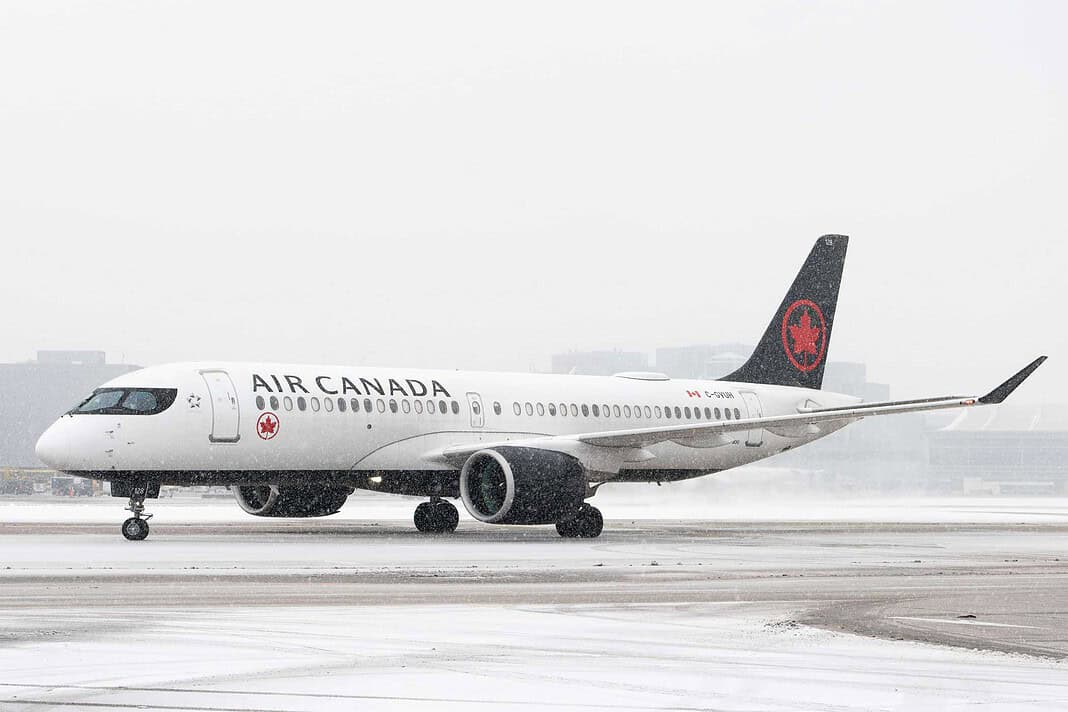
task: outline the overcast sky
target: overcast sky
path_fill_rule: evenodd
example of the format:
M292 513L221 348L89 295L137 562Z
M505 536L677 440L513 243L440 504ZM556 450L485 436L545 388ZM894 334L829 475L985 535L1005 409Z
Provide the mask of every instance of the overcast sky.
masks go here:
M1052 359L1020 393L1027 401L1068 401L1068 321L1065 317L1068 217L1068 3L622 3L518 3L7 2L0 5L0 232L3 254L0 361L26 360L43 348L104 349L112 359L144 364L187 359L279 360L450 368L547 369L551 353L569 349L630 348L757 340L817 235L834 231L852 236L829 358L867 361L871 379L892 383L894 396L985 389L1042 352Z

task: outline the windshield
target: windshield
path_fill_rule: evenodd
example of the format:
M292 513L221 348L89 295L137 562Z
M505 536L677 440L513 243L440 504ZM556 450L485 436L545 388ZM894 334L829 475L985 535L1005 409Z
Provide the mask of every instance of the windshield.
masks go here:
M101 414L146 415L155 414L167 409L175 400L178 389L162 389L112 388L110 389L98 389L91 396L70 412L74 414Z

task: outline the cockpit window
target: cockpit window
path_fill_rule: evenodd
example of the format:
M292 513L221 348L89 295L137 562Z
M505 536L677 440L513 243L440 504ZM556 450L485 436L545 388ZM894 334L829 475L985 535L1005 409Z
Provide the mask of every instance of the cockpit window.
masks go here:
M121 403L124 408L138 412L143 412L154 411L158 406L158 400L154 393L147 391L129 391Z
M169 389L133 388L129 389L117 388L97 389L87 400L70 412L74 414L144 415L150 415L162 412L172 405L177 395L177 389Z
M110 409L117 407L124 394L124 390L105 391L96 392L79 406L75 408L73 412L82 413L90 413Z

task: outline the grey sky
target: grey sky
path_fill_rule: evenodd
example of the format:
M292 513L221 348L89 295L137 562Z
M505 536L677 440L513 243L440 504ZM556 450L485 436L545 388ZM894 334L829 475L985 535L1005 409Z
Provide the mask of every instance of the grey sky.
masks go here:
M547 367L549 354L570 348L635 348L757 338L817 235L846 232L852 239L830 357L868 361L872 378L892 382L895 395L979 389L1043 352L1052 359L1020 393L1030 401L1064 401L1068 380L1066 160L1068 156L1067 4L1059 3L382 3L48 3L35 0L0 5L0 234L4 243L0 360L26 360L39 348L101 348L135 363L218 358L528 370Z

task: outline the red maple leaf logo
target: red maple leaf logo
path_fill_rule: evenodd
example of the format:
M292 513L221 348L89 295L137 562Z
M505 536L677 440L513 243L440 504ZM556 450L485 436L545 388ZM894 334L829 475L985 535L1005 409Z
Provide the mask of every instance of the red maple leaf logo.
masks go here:
M266 435L273 435L277 426L277 420L272 420L269 416L260 421L260 433Z
M799 325L787 325L794 344L793 349L794 354L809 354L815 357L819 355L819 350L817 346L817 340L820 334L820 329L812 324L809 311L805 309L802 314Z

